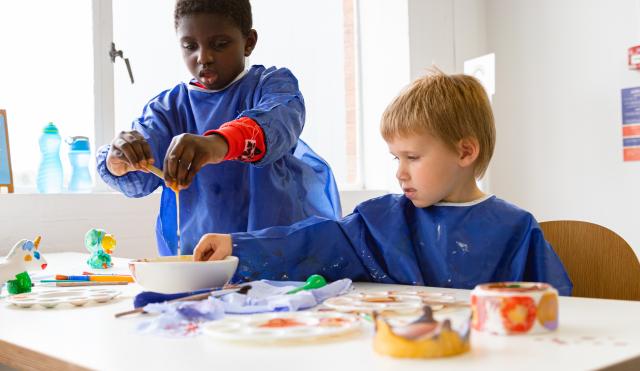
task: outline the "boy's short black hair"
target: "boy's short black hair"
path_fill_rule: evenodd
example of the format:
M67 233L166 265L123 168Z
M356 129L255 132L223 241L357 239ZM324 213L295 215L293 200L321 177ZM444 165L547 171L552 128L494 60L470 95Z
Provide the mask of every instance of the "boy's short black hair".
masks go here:
M241 31L246 37L252 28L252 17L251 6L249 0L177 0L174 15L174 25L177 29L179 20L183 17L191 15L204 13L217 14L224 16L231 20Z

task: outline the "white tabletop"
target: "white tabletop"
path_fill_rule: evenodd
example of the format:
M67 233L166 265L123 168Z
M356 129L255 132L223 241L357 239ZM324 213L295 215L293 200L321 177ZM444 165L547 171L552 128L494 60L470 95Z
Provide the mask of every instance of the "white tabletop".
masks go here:
M28 308L24 309L9 305L5 299L0 300L0 362L19 368L50 369L62 367L118 370L167 369L266 370L319 370L328 371L336 369L371 370L422 370L435 368L445 370L544 370L567 369L576 370L601 368L626 362L627 369L640 369L640 302L571 298L560 298L560 326L558 331L546 335L502 336L472 333L471 352L452 358L432 360L401 360L379 355L373 352L371 332L337 341L298 345L278 345L260 346L216 341L204 336L180 339L137 333L135 328L146 316L114 318L115 313L132 309L132 298L143 289L133 284L126 286L110 286L123 290L123 295L114 301L104 304L94 304L84 307L61 306L51 309ZM62 253L47 255L48 271L55 274L79 273L86 269L87 254ZM355 288L361 291L415 289L415 287L358 283ZM461 299L467 299L470 291L436 288L420 288L425 290L450 293ZM126 259L115 259L115 266L110 272L127 273Z

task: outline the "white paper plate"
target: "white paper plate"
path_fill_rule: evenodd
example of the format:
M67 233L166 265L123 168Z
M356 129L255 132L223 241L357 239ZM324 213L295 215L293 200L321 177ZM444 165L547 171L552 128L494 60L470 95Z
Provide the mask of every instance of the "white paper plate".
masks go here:
M294 340L307 340L340 335L360 330L364 321L356 315L336 312L324 312L306 311L304 312L283 312L242 316L227 317L221 320L209 322L203 325L202 330L204 334L216 339L240 341L251 341L268 342ZM276 324L284 322L288 326L280 326Z
M107 302L118 296L121 292L117 290L108 288L82 288L69 288L50 290L37 291L28 293L14 295L7 297L7 302L22 308L29 308L35 305L42 306L46 308L53 308L60 304L70 304L74 306L82 306L90 302L95 302L102 303Z
M353 293L328 299L324 302L325 306L339 311L348 312L354 311L363 312L383 311L406 312L421 311L424 306L428 304L435 311L442 309L446 304L455 302L455 297L446 294L422 291L382 291L380 292Z

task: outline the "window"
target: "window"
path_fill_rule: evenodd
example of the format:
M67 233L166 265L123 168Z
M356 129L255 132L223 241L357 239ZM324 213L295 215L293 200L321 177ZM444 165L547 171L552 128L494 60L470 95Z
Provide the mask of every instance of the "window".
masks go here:
M94 127L92 17L92 3L88 1L61 2L42 0L25 1L0 1L0 12L3 16L0 22L0 45L2 49L2 67L0 71L0 107L7 110L13 174L17 192L34 191L40 158L38 141L44 126L50 122L56 123L63 140L70 136L86 136L93 139ZM66 186L70 177L70 166L67 154L68 146L63 142L61 146L61 154Z
M173 11L175 0L99 0L74 2L36 0L25 3L16 1L0 3L0 14L7 15L0 24L0 38L4 56L0 79L0 107L7 110L10 133L14 181L19 192L34 192L39 160L38 140L42 128L50 121L57 125L63 138L78 135L90 137L92 149L109 142L118 131L130 129L132 121L140 115L145 104L160 92L191 78L182 61L173 25ZM355 188L360 180L357 100L356 0L330 0L319 2L252 0L254 26L259 32L258 46L247 63L290 68L298 79L305 99L307 111L306 124L301 137L332 166L340 188ZM117 58L112 65L108 53L111 42L129 59L135 83L131 84L123 58ZM65 173L65 187L71 177L66 145L62 143L61 158Z

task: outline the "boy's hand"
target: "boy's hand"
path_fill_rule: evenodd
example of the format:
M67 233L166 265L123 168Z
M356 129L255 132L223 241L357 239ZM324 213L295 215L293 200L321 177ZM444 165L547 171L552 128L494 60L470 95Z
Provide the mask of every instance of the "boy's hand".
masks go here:
M111 144L107 157L106 164L109 171L116 176L121 176L133 171L140 170L148 173L146 166L154 163L154 161L149 144L141 134L135 131L123 131L115 137Z
M200 240L194 250L194 256L193 254L194 261L211 261L222 260L231 255L232 253L232 239L230 234L205 234Z
M208 164L216 164L223 161L228 151L228 145L225 139L218 135L205 136L190 134L182 134L173 138L166 154L163 167L165 176L166 183L170 186L177 186L178 189L184 189L189 187L198 171L204 166Z

